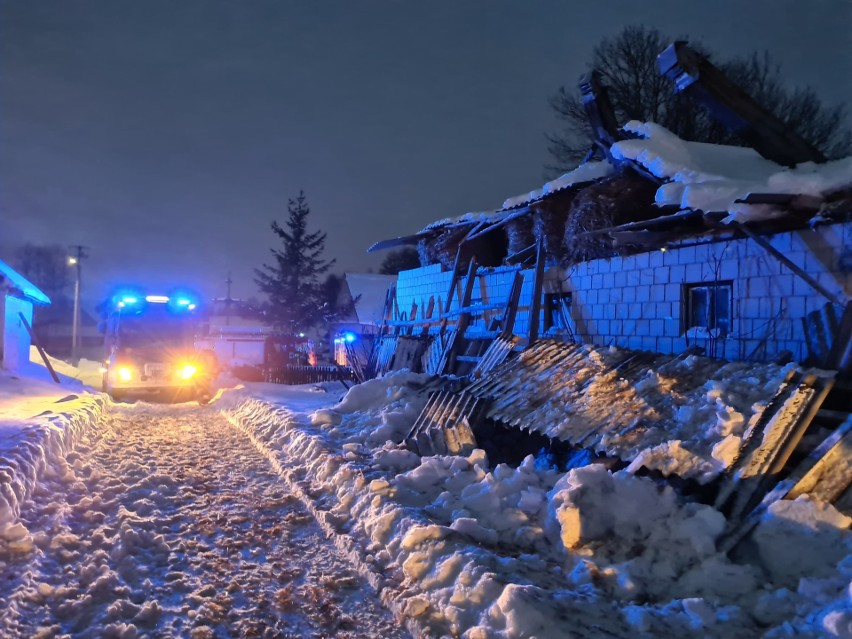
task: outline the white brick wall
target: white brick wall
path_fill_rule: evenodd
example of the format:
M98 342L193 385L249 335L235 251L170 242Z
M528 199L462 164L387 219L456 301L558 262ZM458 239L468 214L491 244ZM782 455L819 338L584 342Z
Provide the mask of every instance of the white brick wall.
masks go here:
M744 359L757 352L756 359L774 359L781 351L790 350L799 361L807 356L802 317L827 303L817 291L751 240L746 239L681 247L577 264L564 271L554 268L545 273L544 292L572 291L573 295L572 316L576 337L586 342L678 353L694 343L714 351L710 354L733 359ZM771 244L841 299L852 295L852 273L841 270L841 256L847 253L846 262L852 261L852 222L774 235L768 238ZM711 344L706 340L687 339L682 329L683 285L729 279L732 283L731 332L727 338ZM428 307L430 298L435 298L435 315L443 309L452 275L438 264L400 273L397 290L398 309L407 314L416 300L420 318ZM474 286L473 301L485 304L506 304L515 272L514 267L480 268ZM514 333L527 335L534 271L525 269ZM479 318L472 328L486 329L488 321L503 312L496 309ZM464 277L453 295L452 310L457 310Z
M432 265L418 269L400 272L397 285L397 308L408 317L414 301L418 305L417 315L421 319L432 297L435 301L435 310L433 316L437 317L439 312L447 312L444 307L452 278L452 272L441 270L441 265ZM472 304L493 304L506 305L517 268L513 267L478 268L472 294ZM526 335L529 329L529 318L533 287L534 271L530 269L521 271L523 279L519 305L515 323L515 334ZM543 292L556 292L562 290L562 270L551 269L545 273ZM491 320L502 315L504 310L500 309L487 311L473 319L470 330L486 330ZM458 310L466 277L460 277L449 310ZM543 310L539 322L540 330L543 329ZM589 283L592 278L585 276Z
M579 339L600 345L611 344L676 353L695 343L730 359L744 359L757 350L757 359L770 359L789 349L797 360L804 359L807 355L802 319L807 313L821 308L828 301L807 283L750 239L682 247L584 263L566 274L566 285L574 294L572 313L575 334ZM852 254L852 222L778 234L768 238L771 244L842 300L852 295L852 273L841 270L841 255ZM732 329L728 337L711 345L707 340L687 340L682 330L683 285L729 279L733 286Z

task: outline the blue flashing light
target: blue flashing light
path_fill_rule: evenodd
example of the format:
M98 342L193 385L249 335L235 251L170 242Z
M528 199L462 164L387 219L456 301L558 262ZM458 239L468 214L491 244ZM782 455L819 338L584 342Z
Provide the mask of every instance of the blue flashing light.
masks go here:
M138 290L132 287L124 287L117 290L113 295L111 299L113 308L121 311L128 312L138 313L144 305L143 301L144 297Z
M346 332L343 336L346 342L351 343L355 341L356 340L356 336L354 333L350 332Z
M189 306L192 304L191 300L185 297L181 297L176 300L176 304L179 306Z

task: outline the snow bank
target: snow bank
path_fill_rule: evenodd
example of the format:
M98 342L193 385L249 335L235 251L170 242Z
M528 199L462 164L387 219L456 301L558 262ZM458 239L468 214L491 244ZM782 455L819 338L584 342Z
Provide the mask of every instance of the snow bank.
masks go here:
M76 445L82 434L98 420L108 400L104 395L77 391L69 394L69 389L37 380L0 376L0 544L11 550L26 550L30 541L28 532L24 526L17 522L22 503L32 492L39 477L49 473L64 473L64 457Z
M48 355L48 359L57 374L69 380L75 380L84 385L100 389L102 384L103 371L101 361L81 359L75 367L64 361ZM30 346L30 363L35 367L28 371L43 379L48 379L48 374L42 358L35 346Z
M793 168L786 168L762 157L754 149L685 141L658 124L647 122L631 121L623 128L641 138L617 142L611 149L615 158L635 161L656 176L668 181L657 190L656 203L700 210L731 213L725 221L743 221L771 217L776 212L768 206L735 203L750 193L797 194L820 196L852 184L852 157L817 165L811 162L801 164Z
M491 464L480 449L466 457L436 456L421 458L398 444L426 401L419 388L424 378L402 372L352 388L340 402L320 409L294 403L277 406L249 397L246 392L226 393L218 405L230 420L250 435L339 545L380 591L385 602L415 634L477 638L648 636L725 637L783 636L791 626L808 636L844 636L849 623L849 575L852 571L847 521L829 507L796 501L775 506L759 528L755 542L761 549L746 563L736 563L716 552L716 541L726 525L723 515L708 506L684 502L670 489L623 471L614 474L598 464L559 473L530 456L517 468ZM781 550L793 554L808 543L807 561L785 569Z

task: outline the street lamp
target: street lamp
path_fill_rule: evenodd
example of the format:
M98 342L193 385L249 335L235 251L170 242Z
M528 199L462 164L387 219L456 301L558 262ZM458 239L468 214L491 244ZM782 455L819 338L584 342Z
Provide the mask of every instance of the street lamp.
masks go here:
M84 251L87 247L80 245L71 247L76 250L76 255L69 256L67 265L75 267L76 273L74 292L73 322L72 325L72 342L71 357L76 363L78 354L79 344L80 304L81 274L81 268L82 260L89 255Z

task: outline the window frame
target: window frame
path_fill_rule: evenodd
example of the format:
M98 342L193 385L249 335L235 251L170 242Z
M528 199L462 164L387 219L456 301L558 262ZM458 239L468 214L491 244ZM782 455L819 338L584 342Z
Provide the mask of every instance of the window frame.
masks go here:
M732 333L734 301L733 280L716 280L710 281L686 283L682 284L681 307L681 335L691 338L724 338ZM711 319L707 322L709 326L693 322L695 311L694 293L702 288L708 291L707 297L708 313ZM718 298L716 292L720 290L726 291L727 315L727 326L722 329L719 325ZM711 290L714 294L708 294Z

